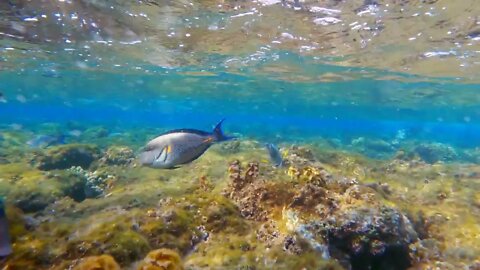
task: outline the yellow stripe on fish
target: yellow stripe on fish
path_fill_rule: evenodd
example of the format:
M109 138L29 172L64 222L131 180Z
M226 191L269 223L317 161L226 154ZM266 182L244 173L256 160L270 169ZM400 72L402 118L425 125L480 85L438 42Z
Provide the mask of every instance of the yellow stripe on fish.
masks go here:
M207 143L208 143L212 141L213 139L213 137L209 137L207 138L202 142Z

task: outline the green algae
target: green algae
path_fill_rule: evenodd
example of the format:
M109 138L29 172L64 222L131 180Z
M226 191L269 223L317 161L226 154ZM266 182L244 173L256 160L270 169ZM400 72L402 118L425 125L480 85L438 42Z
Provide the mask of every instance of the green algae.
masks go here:
M94 145L82 144L69 144L63 145L56 146L49 148L44 152L39 152L37 156L34 158L33 162L38 169L42 170L65 169L70 168L74 166L79 166L83 168L88 168L99 156L99 151L98 147Z

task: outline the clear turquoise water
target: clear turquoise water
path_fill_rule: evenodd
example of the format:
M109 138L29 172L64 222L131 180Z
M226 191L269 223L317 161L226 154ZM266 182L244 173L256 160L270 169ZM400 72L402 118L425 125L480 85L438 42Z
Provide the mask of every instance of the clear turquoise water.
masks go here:
M220 119L227 118L226 129L242 137L274 142L313 141L320 139L336 139L347 145L352 140L361 137L385 140L390 143L396 139L423 142L439 142L462 148L474 148L480 144L480 113L478 84L457 82L454 78L431 78L364 68L349 68L315 63L312 58L280 52L277 60L267 60L255 66L247 68L236 74L217 68L206 68L202 66L192 66L166 69L153 66L130 63L126 66L108 70L82 69L73 67L67 63L57 64L53 71L33 62L35 68L18 71L5 71L0 74L0 87L7 102L0 104L0 119L4 130L16 124L34 132L38 124L55 123L61 125L64 133L72 131L72 121L83 127L102 125L113 133L130 131L139 128L161 131L172 128L185 127L208 129ZM304 66L304 75L341 74L351 76L347 81L298 81L286 79L282 76L296 74L259 73L261 66L279 62L283 65ZM140 65L143 71L132 70Z

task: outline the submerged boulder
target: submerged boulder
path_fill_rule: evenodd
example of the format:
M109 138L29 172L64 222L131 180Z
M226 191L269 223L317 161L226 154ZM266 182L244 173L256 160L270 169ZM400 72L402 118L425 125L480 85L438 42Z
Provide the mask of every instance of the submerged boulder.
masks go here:
M323 245L328 248L328 255L336 258L355 269L407 269L411 264L409 254L409 245L417 240L417 236L410 223L406 217L397 210L386 206L379 207L357 207L344 211L337 211L327 216L326 219L314 218L298 226L296 231L315 246L319 245Z
M418 236L408 218L400 211L383 203L381 195L368 186L359 184L355 181L345 181L345 177L336 177L331 175L324 169L312 166L300 167L289 167L288 172L292 179L292 183L266 180L256 163L249 163L244 171L239 161L233 161L228 168L230 182L225 195L234 200L245 218L260 221L267 221L263 224L282 224L277 226L268 226L269 230L259 229L259 239L264 239L266 245L282 245L284 250L292 254L301 254L309 250L314 250L326 260L333 258L339 261L348 269L358 270L369 269L381 269L404 270L411 266L410 245L418 240ZM281 233L274 227L287 228L287 233ZM275 215L282 211L282 220L276 220ZM303 246L301 242L307 242L310 248Z
M341 194L309 185L308 191L316 196L303 196L310 199L301 200L295 199L290 208L285 210L283 215L289 229L295 232L301 237L309 242L313 248L321 253L324 258L334 257L350 269L386 269L403 270L411 266L410 251L409 245L418 241L418 236L408 218L398 210L382 203L374 190L364 186L353 185ZM316 204L315 211L308 214L304 213L310 209ZM302 187L300 194L306 193Z
M99 158L100 150L96 146L85 144L70 144L66 145L57 146L50 148L46 151L36 156L33 161L36 167L41 170L45 170L66 169L70 168L74 166L79 166L83 168L88 168L92 162Z
M439 143L433 143L431 144L422 144L416 147L414 151L420 158L426 162L431 163L435 163L441 161L450 161L455 160L458 156L454 149L452 147Z
M67 171L62 171L55 173L45 173L41 175L30 172L21 177L9 188L9 192L7 194L10 201L16 206L26 212L35 212L43 209L57 200L66 196L70 197L76 201L81 201L85 199L84 187L85 185L85 179Z
M144 255L150 248L148 241L144 236L132 229L130 225L126 222L122 223L117 220L110 222L106 222L92 225L79 232L68 241L66 248L67 254L73 258L77 258L86 255L93 255L105 253L110 254L119 264L124 265L128 264L144 256Z

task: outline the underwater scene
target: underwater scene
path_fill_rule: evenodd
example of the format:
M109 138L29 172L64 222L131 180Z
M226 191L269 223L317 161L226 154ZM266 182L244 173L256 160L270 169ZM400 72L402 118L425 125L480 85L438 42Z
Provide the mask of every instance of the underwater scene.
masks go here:
M480 4L475 0L13 0L0 0L0 270L116 270L237 269L458 270L480 270Z

